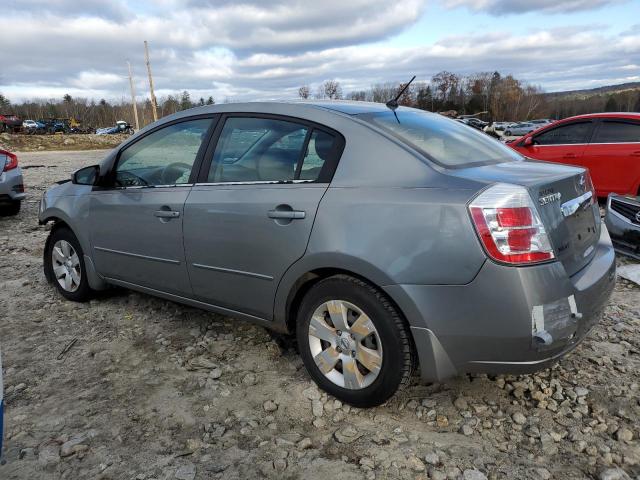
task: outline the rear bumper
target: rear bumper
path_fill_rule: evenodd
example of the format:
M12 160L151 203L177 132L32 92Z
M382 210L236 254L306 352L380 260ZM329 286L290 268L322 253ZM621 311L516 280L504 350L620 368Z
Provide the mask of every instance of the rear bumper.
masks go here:
M437 381L465 372L504 373L526 373L545 368L576 347L597 323L614 287L615 281L615 255L607 230L603 227L594 258L586 267L569 278L560 262L520 268L503 266L487 260L472 283L460 286L447 286L395 285L384 288L406 315L410 324L420 361L423 381Z
M0 204L5 204L23 200L27 196L24 192L24 186L22 174L20 168L16 168L8 171L0 173Z

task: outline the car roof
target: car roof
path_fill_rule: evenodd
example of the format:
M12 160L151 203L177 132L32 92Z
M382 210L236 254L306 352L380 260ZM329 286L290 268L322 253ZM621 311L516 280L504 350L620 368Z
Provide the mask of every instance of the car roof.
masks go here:
M579 115L563 119L562 121L565 121L577 119L608 118L623 118L640 120L640 113L630 112L605 112L601 113L595 113Z
M371 113L388 111L388 107L382 103L351 101L329 100L285 100L283 101L247 102L218 104L212 105L199 106L181 112L189 112L192 114L198 111L215 113L232 112L268 112L272 108L285 106L297 110L303 111L309 109L322 109L349 115L356 115L364 113Z

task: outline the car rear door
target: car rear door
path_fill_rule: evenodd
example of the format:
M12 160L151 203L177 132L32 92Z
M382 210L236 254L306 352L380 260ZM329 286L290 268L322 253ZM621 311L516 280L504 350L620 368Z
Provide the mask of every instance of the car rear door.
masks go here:
M154 130L126 147L120 152L110 176L110 184L92 193L91 198L89 222L93 258L98 272L107 278L181 296L191 296L191 289L185 262L182 232L184 206L213 128L215 117L202 117L177 121Z
M619 118L603 118L598 123L591 142L587 147L584 153L584 165L589 168L596 191L599 197L605 197L610 193L638 195L637 186L640 179L640 122Z
M184 240L186 259L193 292L197 300L264 319L271 319L276 288L284 272L304 254L319 203L328 186L344 144L343 136L331 130L296 118L253 115L227 115L220 122L202 167L198 183L193 187L185 205L184 226Z
M533 144L528 146L518 147L518 151L531 158L541 160L582 166L584 151L593 131L593 122L590 120L581 120L563 124L546 129L533 136Z

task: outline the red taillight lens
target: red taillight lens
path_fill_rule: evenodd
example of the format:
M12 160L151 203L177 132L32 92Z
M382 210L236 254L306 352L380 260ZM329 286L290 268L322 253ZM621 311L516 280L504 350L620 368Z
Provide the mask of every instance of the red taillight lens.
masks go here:
M16 155L6 151L2 150L0 150L0 156L6 156L6 158L5 165L3 171L8 171L17 168L18 164L18 160Z
M471 216L476 229L485 249L491 258L505 263L521 265L535 263L555 258L544 226L541 221L526 189L520 186L505 184L497 184L486 190L471 203L470 208Z
M498 222L501 227L514 227L531 225L532 216L531 215L531 210L527 207L519 207L515 208L497 208L497 216Z

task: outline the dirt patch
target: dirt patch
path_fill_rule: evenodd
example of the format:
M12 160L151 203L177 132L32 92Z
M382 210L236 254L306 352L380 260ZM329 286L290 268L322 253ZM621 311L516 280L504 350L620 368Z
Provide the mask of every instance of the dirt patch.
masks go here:
M383 407L365 410L351 408L317 390L308 378L291 339L274 339L265 329L126 290L114 290L87 304L65 302L43 278L41 253L48 231L36 224L39 195L48 185L82 166L96 163L107 152L22 153L22 165L47 165L52 168L28 168L24 173L29 196L20 216L0 219L0 336L4 364L6 393L7 464L0 467L0 479L247 479L252 478L303 479L428 479L541 479L626 478L616 468L635 476L640 475L640 288L620 279L602 320L584 343L552 369L525 376L464 376L439 385L414 385ZM75 342L59 360L58 355L76 338Z
M27 135L2 133L0 136L0 149L5 149L11 151L33 152L37 151L84 150L109 149L117 146L129 137L129 135L118 134L112 135L78 134L69 135L65 134L45 135Z

